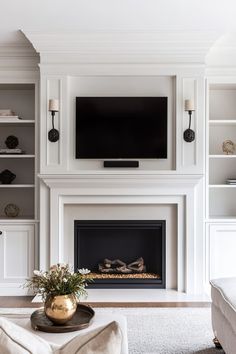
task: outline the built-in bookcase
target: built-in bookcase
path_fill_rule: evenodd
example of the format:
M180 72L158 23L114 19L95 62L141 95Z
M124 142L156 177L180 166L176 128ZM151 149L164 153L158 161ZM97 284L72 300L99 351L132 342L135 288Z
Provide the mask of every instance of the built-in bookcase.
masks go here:
M209 144L208 151L208 161L207 165L208 169L208 179L207 183L208 193L208 215L209 219L236 219L236 185L230 185L226 183L227 178L236 179L236 151L231 155L227 155L222 149L222 145L225 140L232 140L236 145L236 85L232 84L211 84L209 91L209 115L208 128L209 136L208 140Z
M9 170L17 176L10 184L4 184L0 183L0 295L18 294L23 295L28 291L19 286L25 284L25 279L30 277L38 266L38 212L37 163L37 135L38 85L38 81L33 78L28 80L23 78L21 83L0 83L0 109L8 109L16 113L12 117L6 116L0 116L0 149L7 149L5 142L7 137L12 135L18 138L19 144L17 147L23 150L21 154L15 154L10 151L10 154L0 154L0 171ZM19 207L20 211L19 215L15 217L9 217L5 215L4 210L5 206L10 203L15 204Z
M232 77L212 77L208 79L210 81L207 92L207 115L206 156L206 223L205 248L204 252L205 258L205 287L206 291L210 291L209 286L209 280L224 277L235 276L235 255L236 241L236 185L227 184L227 179L236 179L236 151L228 155L222 150L222 145L225 140L230 140L236 145L236 78Z
M36 188L36 181L35 172L36 168L35 151L35 84L0 84L0 109L11 109L14 113L22 119L5 119L0 117L0 148L6 148L5 141L9 135L13 135L17 137L19 141L19 148L23 149L23 154L15 154L0 155L0 173L7 168L17 176L11 184L0 184L0 219L6 219L12 222L18 222L19 219L31 220L36 218L35 198ZM20 209L20 213L18 217L10 219L5 215L4 210L5 206L10 203L16 204Z

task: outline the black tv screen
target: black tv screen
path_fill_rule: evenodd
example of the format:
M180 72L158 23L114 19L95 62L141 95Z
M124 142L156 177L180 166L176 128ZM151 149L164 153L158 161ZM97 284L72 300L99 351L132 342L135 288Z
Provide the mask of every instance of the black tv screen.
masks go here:
M167 158L167 97L76 97L76 158L81 159L117 159L121 158L126 159L153 159L157 158L162 159Z

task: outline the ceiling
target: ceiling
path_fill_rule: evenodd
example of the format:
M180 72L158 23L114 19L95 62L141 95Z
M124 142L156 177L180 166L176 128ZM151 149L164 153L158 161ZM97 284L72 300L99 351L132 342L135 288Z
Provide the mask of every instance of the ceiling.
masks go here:
M214 31L217 35L213 38L219 38L215 45L223 47L233 45L236 49L236 23L235 19L236 9L236 0L121 0L6 0L0 0L1 8L0 35L0 45L2 53L5 48L9 46L24 46L29 51L34 49L29 49L29 43L20 31L22 29L24 34L28 31L37 31L46 33L52 31L60 37L60 33L66 32L71 33L75 31L82 33L98 33L102 32L111 33L130 33L140 31L143 33L151 33L157 31L165 33L171 32L172 33L179 32L188 34L192 32L205 32ZM216 51L212 51L214 59ZM208 61L213 61L209 55ZM228 52L224 60L227 61Z
M216 30L223 34L223 33L236 30L235 12L236 14L236 0L129 0L22 0L18 1L14 0L0 0L1 6L0 37L0 42L7 42L19 40L23 40L17 32L19 29L42 30L64 30L97 31L138 30L151 31L160 30L195 31Z

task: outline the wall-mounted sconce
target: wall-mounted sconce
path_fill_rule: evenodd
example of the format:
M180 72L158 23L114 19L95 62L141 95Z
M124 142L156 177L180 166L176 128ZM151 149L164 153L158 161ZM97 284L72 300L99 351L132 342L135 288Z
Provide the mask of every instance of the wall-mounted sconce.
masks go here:
M183 136L185 141L187 142L191 142L195 140L195 133L191 128L191 122L192 112L194 112L195 111L194 106L194 101L189 99L187 100L185 100L185 111L188 112L189 116L189 128L185 130Z
M59 111L59 100L57 99L50 99L49 102L49 111L51 112L52 120L52 128L48 133L48 138L50 142L57 142L59 139L59 132L58 130L54 128L54 121L55 113Z

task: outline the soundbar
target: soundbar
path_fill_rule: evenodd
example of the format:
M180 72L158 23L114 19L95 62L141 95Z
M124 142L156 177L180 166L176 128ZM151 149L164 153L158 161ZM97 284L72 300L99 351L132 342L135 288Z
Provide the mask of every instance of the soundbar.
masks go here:
M139 166L139 161L104 161L104 168L138 168Z

